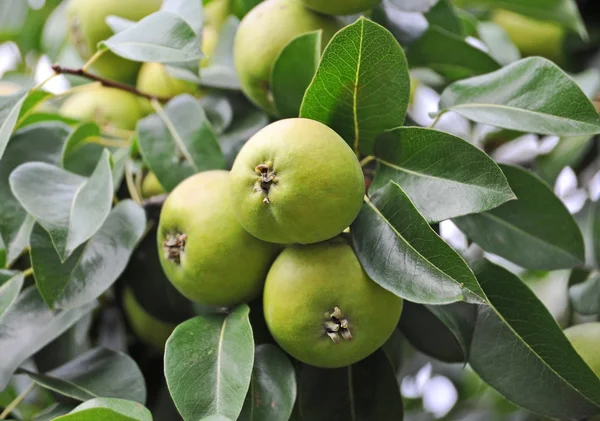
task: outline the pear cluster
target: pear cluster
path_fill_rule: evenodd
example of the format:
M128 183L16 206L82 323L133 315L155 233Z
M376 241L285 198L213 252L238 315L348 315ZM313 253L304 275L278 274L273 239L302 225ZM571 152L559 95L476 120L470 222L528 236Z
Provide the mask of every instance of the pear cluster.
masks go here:
M353 151L337 133L322 123L308 119L294 118L273 122L249 139L238 154L230 172L221 170L198 173L180 183L168 196L163 206L158 227L157 244L163 269L168 279L187 298L200 304L229 308L262 296L265 320L270 333L284 350L305 363L325 367L346 366L368 356L387 340L398 323L403 301L374 282L365 273L344 232L357 216L363 204L365 185L361 167Z
M107 16L114 16L133 21L138 21L160 9L163 0L104 0L100 1L78 0L70 0L66 13L70 45L76 52L83 63L92 58L98 51L98 43L113 36L113 31L106 22ZM153 111L150 101L127 92L111 88L92 85L73 94L61 107L60 112L65 117L80 120L96 121L100 126L133 131L138 120ZM196 83L179 79L171 74L165 65L158 63L140 63L128 60L107 51L93 59L88 71L109 80L134 85L143 93L153 96L168 99L184 93L199 97L206 94ZM206 57L201 60L200 67L207 67L210 63L210 59L217 45L219 32L224 21L229 14L229 0L213 0L204 10L204 22L201 48Z
M308 32L321 31L321 44L323 49L332 37L343 25L342 21L336 16L352 14L373 8L381 0L265 0L249 12L241 22L235 39L234 52L234 61L242 90L253 103L273 116L278 114L270 87L271 72L274 63L287 44L295 38Z

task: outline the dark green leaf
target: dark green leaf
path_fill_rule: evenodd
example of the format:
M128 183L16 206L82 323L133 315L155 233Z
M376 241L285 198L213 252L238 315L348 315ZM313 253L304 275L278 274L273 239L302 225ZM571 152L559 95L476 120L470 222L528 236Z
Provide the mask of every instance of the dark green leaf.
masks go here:
M317 120L329 126L342 136L355 151L368 155L372 153L376 136L386 130L403 125L408 104L410 88L409 75L404 52L391 33L380 25L361 17L357 22L342 29L335 35L326 48L315 76L307 90L300 111L301 117Z
M414 347L425 353L445 362L467 362L468 355L477 313L477 306L461 302L440 306L416 304L405 300L403 311L399 325L401 331Z
M304 364L300 369L299 378L299 404L303 419L313 421L398 421L403 419L403 406L399 388L393 367L383 351L379 350L370 356L354 365L338 369L321 369Z
M0 362L0 390L4 389L15 370L26 360L66 330L83 316L88 313L95 307L95 303L90 303L70 310L58 311L50 311L35 287L31 286L23 291L11 308L5 313L0 321L0 349L2 349L2 358Z
M580 34L581 37L587 38L586 30L578 10L576 2L572 0L529 0L525 1L521 0L461 0L461 5L479 5L486 6L490 8L500 8L510 10L529 17L540 20L554 21Z
M214 169L221 169L225 167L225 162L216 137L202 107L192 96L186 94L177 97L170 101L161 113L151 115L139 121L137 127L137 131L141 152L150 169L157 177L164 188L169 192L182 181L188 177L198 172Z
M110 398L96 398L81 404L68 414L57 418L53 421L152 421L152 416L149 410L139 403L122 399Z
M484 301L484 296L472 272L460 255L441 239L418 212L406 194L395 182L391 181L385 186L376 191L366 202L351 227L351 231L354 247L361 263L368 275L378 284L397 295L414 302L433 304L444 304L462 300L479 303Z
M549 312L530 290L514 275L506 270L487 261L478 261L474 269L481 286L489 300L490 306L480 306L471 346L470 364L482 379L514 403L538 414L553 418L564 419L583 418L600 413L600 378L596 376L573 348Z
M240 414L250 382L254 357L254 346L251 327L248 318L249 308L245 305L240 305L228 315L214 315L198 316L179 325L175 330L167 342L165 354L165 375L170 392L177 409L186 421L195 421L211 416L219 415L234 419Z
M26 374L41 386L73 399L84 401L95 398L102 397L106 398L117 397L134 401L144 404L146 397L146 389L143 376L135 361L130 357L122 353L102 348L95 348L62 366L45 374L37 373L23 369L19 371Z
M232 15L224 22L219 34L217 44L214 51L209 60L209 66L200 69L200 81L202 86L225 89L236 90L240 90L240 84L234 67L233 58L233 49L235 36L240 21Z
M600 275L594 274L585 281L574 285L570 287L569 292L570 301L575 311L584 315L591 315L600 314Z
M493 210L479 214L461 217L453 220L457 226L468 235L471 239L485 250L503 257L525 268L531 269L550 270L575 267L584 262L584 247L582 234L573 218L560 200L544 182L531 172L517 167L502 165L503 170L513 191L519 200L508 202Z
M492 73L456 82L447 87L442 94L440 102L440 112L452 110L474 121L499 127L526 132L566 136L590 135L600 133L600 118L595 108L578 85L554 63L541 57L532 57L520 60Z
M111 286L124 269L134 248L144 232L146 222L144 210L132 200L125 200L116 205L96 234L86 243L77 248L65 262L61 262L46 231L36 224L31 235L31 259L37 286L48 305L59 308L73 308L89 302L95 299Z
M34 162L21 165L12 172L9 179L12 192L26 210L49 234L55 249L63 262L72 254L74 250L90 238L100 227L108 215L112 204L113 188L109 152L105 151L91 176L86 178L70 173L50 164Z
M444 29L435 26L429 28L425 34L410 46L407 56L408 61L412 67L428 67L451 81L495 71L500 68L499 64L485 52L467 43L465 39Z
M303 34L291 40L281 52L276 59L271 70L271 89L277 110L281 117L298 117L303 97L318 67L321 54L321 38L322 30Z
M31 161L45 162L51 164L58 164L61 157L61 152L69 131L69 127L57 122L39 123L19 130L13 135L4 155L0 161L0 215L0 234L7 250L6 260L8 264L12 263L20 254L27 245L30 232L34 222L11 192L9 184L9 177L12 171L21 164Z
M250 385L243 408L238 421L288 421L290 417L296 398L296 382L294 368L286 354L279 348L270 344L265 344L257 347L255 351L255 360Z
M74 409L74 405L68 404L58 403L54 403L44 410L36 414L36 415L33 421L52 421L61 416L67 414Z
M15 126L16 125L20 110L27 96L27 90L23 90L11 95L0 96L0 159L1 159L5 151L11 135Z
M23 286L25 278L23 274L24 273L5 270L0 270L0 318L13 304L16 300Z
M464 35L462 23L457 14L455 7L447 0L438 0L436 4L425 14L425 16L430 26L436 26L456 35L461 37ZM431 2L431 0L425 0L424 3L426 4Z
M504 175L496 163L483 152L471 144L446 132L416 127L400 127L379 135L376 141L375 149L378 165L375 178L370 189L371 192L388 184L390 179L399 184L411 199L418 210L429 222L437 222L458 216L489 210L515 198Z
M161 11L152 14L142 19L133 26L118 33L99 44L107 47L116 54L129 60L149 62L172 63L195 61L199 60L204 56L200 48L198 37L188 23L176 14L170 12Z

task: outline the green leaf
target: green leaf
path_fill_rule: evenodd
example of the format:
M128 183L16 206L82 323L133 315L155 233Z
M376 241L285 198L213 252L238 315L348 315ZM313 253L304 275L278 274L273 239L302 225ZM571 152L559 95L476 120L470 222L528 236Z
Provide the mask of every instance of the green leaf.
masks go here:
M176 14L188 23L187 24L195 31L193 32L198 36L200 36L202 32L203 22L203 10L201 2L194 0L164 0L160 10Z
M503 165L501 167L510 185L518 200L506 203L490 211L453 219L454 223L472 240L485 250L503 257L527 269L551 270L575 267L584 262L584 246L582 234L575 221L559 198L555 196L551 188L534 174L521 168Z
M462 23L457 14L456 8L446 0L439 0L425 15L426 18L430 26L436 26L449 32L461 37L464 36ZM426 5L431 0L425 0Z
M109 151L105 151L91 176L86 178L70 173L50 164L34 162L21 165L11 173L9 181L14 195L31 216L49 233L55 248L62 263L72 254L75 249L96 233L109 214L112 202L113 189Z
M25 278L22 272L17 272L5 270L0 270L0 318L15 302L23 286Z
M216 137L202 107L192 96L186 94L178 96L169 102L160 114L153 114L139 121L137 127L137 131L141 152L151 171L155 173L161 184L169 192L186 178L198 172L214 169L221 169L225 167L225 161Z
M152 416L149 410L139 403L122 399L110 398L96 398L81 404L68 414L54 419L54 421L152 421Z
M440 102L440 112L454 111L476 122L518 131L563 136L572 136L589 135L600 133L600 118L595 108L578 85L554 63L541 57L532 57L520 60L492 73L456 82L447 87L442 94Z
M257 347L255 351L255 360L250 385L243 408L237 421L289 421L296 397L296 382L294 368L286 354L279 348L270 344L265 344Z
M13 196L9 184L9 177L13 170L23 163L31 161L45 162L49 164L58 164L61 157L61 152L69 131L69 127L61 123L53 122L39 123L19 130L13 135L4 155L0 161L0 215L0 235L7 250L6 260L9 265L19 256L28 243L29 237L34 221L22 207L17 199Z
M91 122L83 122L76 125L71 132L63 148L61 159L60 166L66 170L85 177L90 177L104 150L103 146L98 144L85 142L90 138L100 137L101 133L99 126L95 123Z
M229 128L233 121L233 107L227 96L222 92L212 92L201 96L198 100L200 104L205 111L206 115L212 126L215 134L221 135L227 128Z
M17 127L21 127L24 119L35 111L35 107L40 103L48 98L53 96L50 92L39 90L33 90L28 93L21 107L19 112L19 116L17 122Z
M74 406L70 404L54 403L45 409L35 415L34 421L52 421L61 416L67 414L74 409Z
M256 133L263 128L269 123L269 118L265 113L253 107L248 107L242 115L237 115L231 125L219 138L219 142L226 159L227 164L227 168L231 168L236 157L239 151L245 142Z
M114 53L127 59L135 61L169 63L176 63L200 60L204 56L200 48L198 37L188 23L176 14L170 12L161 11L152 14L144 18L131 27L124 30L99 44L108 48Z
M82 317L88 313L95 307L95 303L90 303L70 310L58 311L50 311L35 287L31 286L23 291L11 308L3 315L0 321L0 349L2 349L2 358L0 362L0 390L4 389L15 370L25 361L46 345L59 336Z
M304 97L299 116L319 121L329 126L342 136L355 151L368 155L372 153L376 136L386 130L402 125L407 111L410 89L409 75L405 56L401 47L388 30L375 23L360 17L356 22L340 30L329 43L324 52L317 72Z
M525 1L521 0L461 0L461 5L479 5L486 6L490 8L500 8L509 10L535 19L556 22L578 33L582 38L586 39L587 37L585 26L580 16L576 2L572 0L529 0Z
M412 67L428 67L451 81L495 71L500 68L499 64L488 54L466 42L466 40L459 36L439 27L434 26L429 28L424 35L411 45L407 53L407 59Z
M271 81L270 85L277 111L281 117L298 117L304 94L317 70L321 54L321 40L322 30L302 34L291 40L279 54L272 66L271 73Z
M439 360L451 363L464 363L468 360L469 350L477 313L477 306L461 302L445 305L423 305L405 301L399 325L399 329L415 348Z
M367 200L351 227L353 244L362 265L368 276L381 286L399 296L414 302L432 304L445 304L462 300L479 303L484 301L484 296L472 272L460 255L441 239L419 213L399 185L391 180L386 186L379 189Z
M469 363L481 378L512 402L538 414L557 419L572 419L583 418L600 413L600 380L575 351L550 313L527 286L512 273L487 261L479 261L473 266L482 288L489 299L490 306L480 306L473 336Z
M217 44L214 51L209 60L209 65L200 69L200 82L202 86L224 89L235 90L240 90L240 85L234 65L233 60L233 52L235 35L239 25L239 20L233 16L229 16L221 28L219 32Z
M82 401L100 397L108 398L117 397L134 401L144 404L146 397L146 389L143 375L134 360L126 354L103 348L95 348L81 355L75 359L47 373L43 374L20 368L19 372L26 374L39 385L67 397Z
M10 137L17 122L20 110L27 96L27 90L23 90L11 95L0 96L0 158L2 158L8 144Z
M569 292L570 301L575 311L584 315L593 315L600 314L600 274L593 274L586 281L574 285L570 287Z
M229 315L214 315L198 316L179 325L167 341L165 355L165 375L170 393L177 408L185 421L195 421L211 416L221 415L235 420L241 412L245 397L249 387L254 359L254 346L251 326L248 318L249 308L245 305L237 306Z
M489 49L489 53L499 64L506 65L521 59L521 53L511 40L505 30L499 25L492 22L479 22L477 26L477 30L480 38L486 45Z
M54 248L50 236L40 225L36 224L31 235L31 259L37 286L41 294L50 307L65 308L73 308L94 300L112 285L125 268L134 248L143 235L146 222L144 210L130 199L118 203L95 235L86 243L77 248L67 260L62 263Z
M471 144L446 132L416 127L399 127L382 134L376 139L375 154L378 163L376 175L370 188L371 192L387 185L390 179L399 184L411 199L418 210L429 222L437 222L458 216L489 210L515 198L502 171L489 156Z
M300 366L299 379L299 406L303 419L313 421L349 420L354 421L397 421L403 419L403 406L399 388L393 367L383 351L379 350L365 359L353 365L338 369L322 369L306 365Z

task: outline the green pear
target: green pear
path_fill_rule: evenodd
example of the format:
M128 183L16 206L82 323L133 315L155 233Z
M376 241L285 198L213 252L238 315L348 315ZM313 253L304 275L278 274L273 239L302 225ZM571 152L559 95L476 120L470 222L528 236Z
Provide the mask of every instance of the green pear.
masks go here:
M164 204L161 212L157 236L159 256L164 272L172 284L187 298L200 304L223 307L230 307L253 299L260 295L268 269L280 250L279 246L264 242L252 236L242 228L235 218L229 199L229 172L220 170L197 173L182 182L170 193Z
M582 358L600 378L600 322L593 322L573 326L564 330L564 334L571 343L573 347Z
M322 45L325 46L340 27L340 23L331 17L316 13L306 8L297 0L267 0L253 8L243 19L236 34L234 46L234 63L241 85L242 90L251 101L272 115L277 115L270 88L270 77L273 64L279 54L290 41L301 34L322 29Z
M95 121L101 126L111 126L119 129L134 130L138 120L143 116L140 104L136 95L115 88L95 87L91 87L88 89L74 94L64 102L59 111L63 116L77 120L84 120Z
M71 0L67 9L68 32L70 41L76 48L82 59L87 60L96 52L98 43L111 37L113 33L105 21L106 17L112 15L135 21L138 21L148 15L159 10L163 0ZM107 78L124 82L133 82L141 64L124 59L110 52L106 52L91 66L91 70Z
M263 295L264 316L269 330L276 342L293 357L305 363L319 367L332 368L350 365L372 354L388 340L399 322L403 304L403 300L372 281L363 270L346 237L340 236L328 241L310 245L297 245L286 248L274 262L268 274Z
M149 172L144 178L142 185L141 192L143 198L147 198L160 195L166 192L164 188L160 183L156 176L153 172Z
M138 74L137 87L141 92L154 96L166 98L171 98L184 93L194 94L198 91L198 87L195 83L184 80L178 79L171 75L162 63L147 62L142 65Z
M162 321L154 317L145 310L139 303L130 287L128 287L124 290L123 299L124 312L133 332L141 341L150 345L161 351L164 350L165 345L168 338L176 327L176 324L168 323Z
M523 56L542 56L555 61L560 61L564 55L563 51L566 34L566 30L561 26L555 23L536 20L507 10L499 9L493 13L492 20L504 29Z
M265 241L285 244L296 243L307 244L327 240L339 234L353 222L362 206L365 189L364 178L361 167L353 151L337 133L322 123L310 119L292 118L277 121L260 130L243 146L236 158L231 171L231 193L233 209L240 224L251 234Z
M330 15L348 15L357 13L371 9L381 2L381 0L300 0L306 7L323 14Z

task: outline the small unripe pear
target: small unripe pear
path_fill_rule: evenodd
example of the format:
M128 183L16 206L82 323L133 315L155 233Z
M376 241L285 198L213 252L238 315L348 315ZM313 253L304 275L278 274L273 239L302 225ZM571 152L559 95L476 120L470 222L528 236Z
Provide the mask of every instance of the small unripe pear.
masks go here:
M194 94L198 89L197 85L189 81L178 79L171 75L163 64L159 63L149 62L143 64L138 75L137 84L137 88L142 92L156 97L171 98L184 93Z
M144 179L142 185L141 193L143 198L147 198L160 195L166 192L164 188L160 183L156 176L153 172L149 172Z
M98 43L111 37L113 33L105 21L107 16L112 15L136 21L158 10L163 0L71 0L67 9L68 32L70 41L76 48L82 59L87 60L96 52ZM91 70L107 78L132 83L141 64L124 59L110 52L106 52L92 65Z
M137 97L133 94L118 89L101 87L91 87L91 88L75 94L68 98L62 106L59 111L63 116L77 120L84 120L95 121L101 126L108 126L123 129L132 130L136 127L137 122L142 116L142 111Z
M336 19L312 11L306 8L298 0L266 0L250 11L241 22L236 35L234 46L234 58L235 66L240 82L242 90L251 101L272 115L277 115L270 87L270 77L273 64L279 54L290 41L301 34L322 29L322 46L325 47L334 34L340 27L340 23Z
M165 344L168 338L176 326L175 324L164 322L154 317L145 310L139 303L130 287L128 287L124 290L123 297L123 305L126 316L133 332L141 341L154 347L158 350L164 350Z
M555 61L560 60L563 56L563 50L566 33L565 29L561 26L555 23L536 20L507 10L499 9L493 13L492 21L501 26L507 33L512 41L524 56L542 56Z
M571 343L573 347L585 362L589 365L593 372L600 377L600 322L593 322L572 326L565 330L564 333Z

